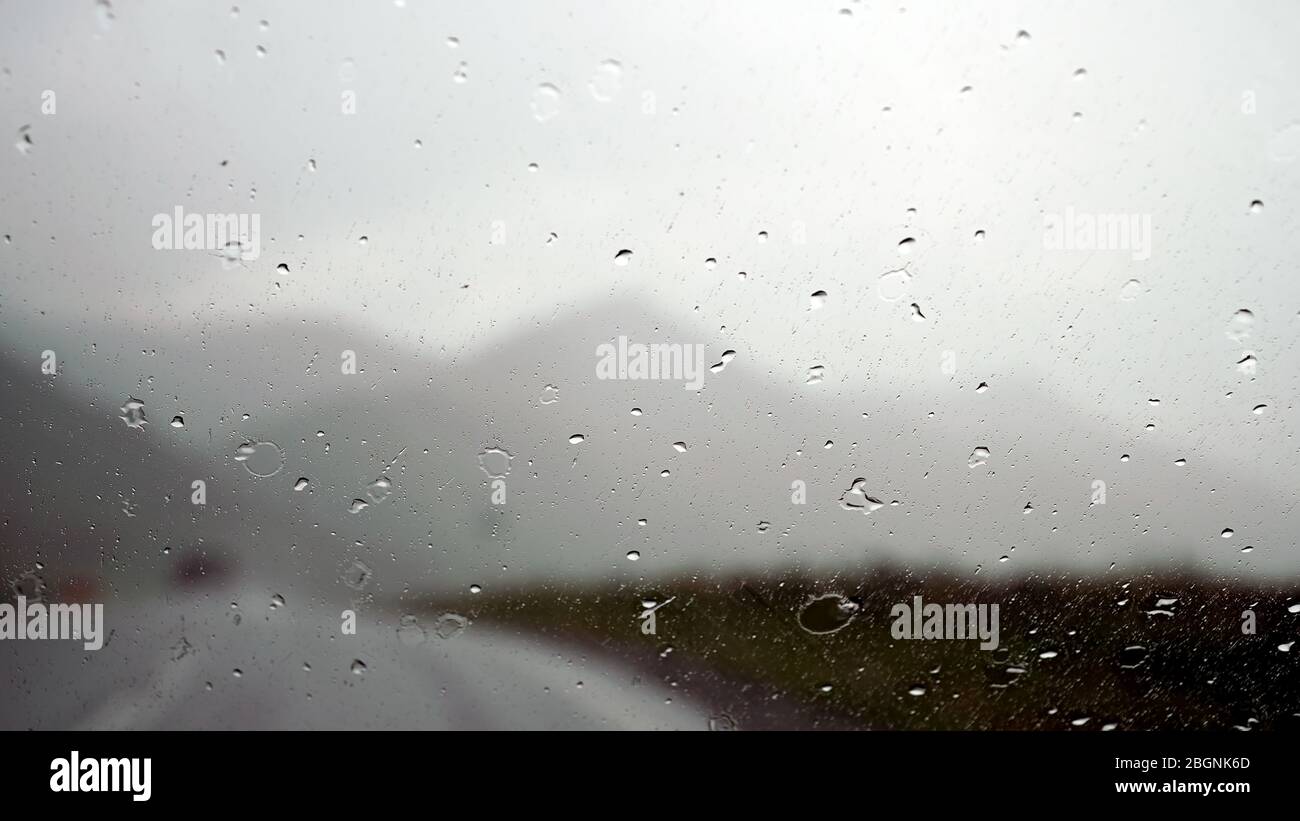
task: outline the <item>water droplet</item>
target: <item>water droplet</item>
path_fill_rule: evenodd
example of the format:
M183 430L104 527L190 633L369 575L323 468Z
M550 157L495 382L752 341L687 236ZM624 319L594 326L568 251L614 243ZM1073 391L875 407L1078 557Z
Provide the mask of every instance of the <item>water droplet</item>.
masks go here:
M623 70L621 64L617 60L607 59L599 64L589 86L592 95L598 102L610 102L617 96L621 88Z
M569 444L580 444L585 441L585 436L581 434L574 434L569 437Z
M469 621L465 616L449 612L441 615L434 622L433 631L440 639L448 640L456 637L468 627Z
M1221 533L1221 538L1227 539L1232 537L1236 531L1230 528L1225 528Z
M361 676L365 674L367 670L367 667L365 663L359 659L355 659L351 664L350 669L354 675Z
M468 68L467 63L461 62L453 74L453 82L460 84L466 83L468 79Z
M900 300L906 295L912 275L905 269L899 269L886 272L879 279L877 285L878 294L883 301L892 303Z
M1237 341L1242 341L1250 336L1255 318L1253 312L1247 309L1240 309L1231 316L1228 330L1226 331L1228 338Z
M626 553L626 558L630 561L638 561L641 557L639 551L633 550Z
M286 263L281 263L277 265L277 270L279 273L288 274L289 272L289 267Z
M555 385L548 384L544 386L542 395L539 400L540 404L545 405L557 403L559 390Z
M1046 651L1039 654L1040 659L1048 660L1056 658L1059 655L1057 651Z
M284 466L284 457L279 447L270 441L247 442L239 446L234 457L235 461L242 463L248 473L256 478L265 478L276 475Z
M673 447L677 452L682 453L686 452L687 448L686 443L682 441L678 441L673 443Z
M542 83L534 92L531 105L534 117L540 122L546 122L556 117L560 112L561 92L557 87L549 83Z
M633 253L631 250L624 249L617 252L614 258L615 265L626 266L631 260Z
M351 566L344 571L340 578L343 584L350 589L357 591L363 590L373 575L373 571L366 565L357 559Z
M309 482L308 478L304 477L299 477L296 481L293 487L293 491L302 491L308 486Z
M980 382L976 389L976 394L981 394L985 392L990 388L987 382Z
M866 478L855 478L851 483L850 488L844 492L839 500L842 508L846 510L859 510L868 515L884 507L884 503L878 499L871 496L866 492Z
M1255 415L1263 415L1267 409L1267 405L1263 404L1258 404L1252 408L1252 413Z
M707 270L711 270L716 267L716 258L707 258L705 261L705 266Z
M177 415L173 417L171 423L171 427L179 429L184 427L184 420L182 416Z
M140 401L129 397L120 410L122 415L120 418L126 423L129 428L136 429L142 429L148 422L146 417L144 404Z
M213 52L218 65L224 65L226 60L226 56L223 50L218 49Z
M417 646L423 643L427 637L416 616L407 614L400 617L398 626L396 630L399 642L408 647Z
M115 19L115 15L109 0L97 0L96 5L96 20L102 31L106 31L110 30Z
M914 322L924 322L926 319L920 308L918 303L912 303L910 307L911 309L911 317Z
M805 384L817 384L823 381L825 370L824 366L818 365L810 367L806 379Z
M1257 214L1263 212L1263 202L1260 200L1253 200L1250 205L1249 211L1253 214Z
M476 595L482 592L482 588L479 584L471 584L469 589L471 593Z
M809 310L815 311L821 309L825 306L827 299L827 292L823 290L814 291L810 296L810 303Z
M908 256L914 252L916 245L916 239L909 237L902 239L898 244L898 250L901 255Z
M503 478L508 475L511 469L511 462L514 457L501 447L486 447L478 456L480 467L490 478Z
M721 360L710 367L710 371L714 373L722 372L725 368L736 356L736 351L728 349L722 353Z
M348 511L351 514L357 514L370 506L369 502L363 499L353 499L350 505Z
M378 504L386 500L393 493L393 484L387 477L381 476L368 485L366 490L366 494L371 503Z
M721 732L728 731L735 731L739 728L737 722L731 716L724 714L719 714L708 719L708 729L711 731L717 731Z
M764 521L760 521L757 525L757 530L761 533L765 533L770 527L770 522Z
M1076 69L1073 73L1073 78L1077 81L1081 81L1085 79L1087 75L1087 70L1083 67Z
M1123 669L1134 669L1141 665L1148 655L1148 650L1144 646L1138 645L1131 645L1122 650L1120 660L1120 667Z
M460 46L460 41L458 37L453 36L449 36L446 40L446 44L448 48L454 49Z
M1130 279L1121 287L1119 297L1123 301L1134 301L1142 294L1142 285L1137 279Z
M908 691L909 696L918 697L925 695L926 691L926 688L922 686L912 686Z
M643 412L640 408L633 407L630 412L632 416L641 416Z
M990 453L987 447L976 447L970 455L968 459L968 467L973 468L983 465L989 460Z
M981 230L977 230L974 234L974 238L975 242L979 243L984 241L985 237L985 231Z
M839 594L826 594L809 598L798 614L798 624L806 631L813 634L824 635L837 632L849 624L861 609L857 603Z

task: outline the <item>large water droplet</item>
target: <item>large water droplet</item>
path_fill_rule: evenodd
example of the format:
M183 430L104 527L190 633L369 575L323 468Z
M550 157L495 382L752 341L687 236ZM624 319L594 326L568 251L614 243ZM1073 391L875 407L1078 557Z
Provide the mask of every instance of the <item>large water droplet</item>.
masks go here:
M855 478L851 483L850 488L843 493L840 499L840 503L843 509L850 510L859 510L868 515L883 507L884 503L868 494L866 487L866 478Z
M557 87L549 83L542 83L534 92L531 105L534 117L540 122L546 122L556 117L560 113L561 92Z
M1251 335L1255 318L1253 312L1247 309L1240 309L1232 315L1226 333L1229 339L1236 341L1243 341Z
M906 295L912 275L904 268L887 272L880 277L877 284L878 294L882 300L890 303L899 301Z
M513 456L501 447L487 447L479 454L478 459L481 468L490 478L503 478L510 473Z
M121 408L121 419L127 424L129 428L138 429L142 429L148 422L146 417L144 404L140 401L129 397Z
M847 598L838 594L828 594L808 599L798 615L798 622L803 629L812 634L827 634L837 632L848 624L857 614L860 608L858 604Z
M341 579L342 583L350 589L358 591L363 590L371 578L373 574L372 570L361 561L357 560L343 572Z
M417 646L426 640L426 632L421 626L416 616L407 614L400 617L397 632L399 642L406 646Z
M440 639L447 640L455 637L465 630L469 623L468 619L461 615L454 613L443 613L434 623L433 630Z
M602 102L610 102L617 96L621 88L622 75L623 71L620 62L608 58L599 64L593 77L589 84L589 89L596 100Z
M235 461L242 463L249 474L258 478L266 478L274 475L282 469L284 464L284 457L278 446L268 441L258 441L256 442L247 442L239 446L234 457Z
M985 464L990 456L990 452L988 448L984 447L976 447L972 452L968 460L968 467L973 468Z

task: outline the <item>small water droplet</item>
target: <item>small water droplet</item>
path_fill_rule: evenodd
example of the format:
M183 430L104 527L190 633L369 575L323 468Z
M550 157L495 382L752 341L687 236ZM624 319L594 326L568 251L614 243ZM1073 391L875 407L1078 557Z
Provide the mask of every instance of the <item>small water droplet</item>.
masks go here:
M302 491L308 486L309 482L308 478L304 477L299 477L296 481L293 487L293 491Z
M184 427L184 421L183 416L177 415L173 417L171 423L171 427L179 429Z
M614 258L615 265L626 266L631 260L633 253L631 250L624 249L617 252Z
M814 311L822 309L826 305L827 297L827 292L823 290L814 291L810 296L810 301L809 310Z
M976 447L972 452L968 460L968 467L973 468L986 464L990 455L989 449L985 447Z
M1119 297L1123 301L1130 302L1135 300L1142 294L1142 284L1136 279L1130 279L1121 287Z
M355 675L360 676L364 675L367 671L367 667L365 663L359 659L354 659L350 667L351 672Z
M629 561L638 561L641 557L640 551L633 550L627 552L626 557Z
M585 440L585 436L581 434L574 434L569 437L569 444L582 444Z
M686 443L682 441L678 441L673 443L673 447L677 452L682 453L686 452L687 448Z

